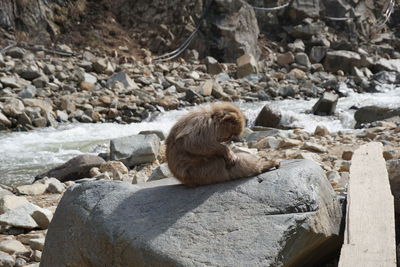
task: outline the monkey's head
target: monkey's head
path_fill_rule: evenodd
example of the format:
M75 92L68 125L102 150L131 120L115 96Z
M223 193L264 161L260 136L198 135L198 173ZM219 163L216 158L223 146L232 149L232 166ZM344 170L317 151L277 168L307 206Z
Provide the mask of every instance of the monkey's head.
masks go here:
M224 103L222 104L217 104L212 107L212 118L214 122L217 135L217 140L220 142L224 142L229 140L235 136L239 136L243 132L245 125L245 118L243 114L240 109L233 105L229 103Z

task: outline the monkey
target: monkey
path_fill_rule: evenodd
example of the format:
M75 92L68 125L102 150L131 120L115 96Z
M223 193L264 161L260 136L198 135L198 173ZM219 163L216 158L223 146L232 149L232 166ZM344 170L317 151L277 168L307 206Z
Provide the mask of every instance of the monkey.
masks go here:
M268 161L260 159L257 156L246 153L235 153L227 146L221 143L228 141L233 137L237 137L244 131L245 125L245 117L239 108L230 103L220 103L218 104L213 104L208 108L200 108L191 112L179 119L171 129L166 141L166 157L169 168L173 175L183 184L187 186L193 186L211 184L242 178L249 177L256 175L278 166L277 161Z

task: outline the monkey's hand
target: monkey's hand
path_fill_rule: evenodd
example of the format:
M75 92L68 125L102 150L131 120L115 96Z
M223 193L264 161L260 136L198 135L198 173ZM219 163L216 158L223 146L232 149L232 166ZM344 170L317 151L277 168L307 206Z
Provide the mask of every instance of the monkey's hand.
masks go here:
M226 166L229 169L233 167L236 163L237 159L237 157L235 153L231 151L229 151L229 153L227 157L225 158Z

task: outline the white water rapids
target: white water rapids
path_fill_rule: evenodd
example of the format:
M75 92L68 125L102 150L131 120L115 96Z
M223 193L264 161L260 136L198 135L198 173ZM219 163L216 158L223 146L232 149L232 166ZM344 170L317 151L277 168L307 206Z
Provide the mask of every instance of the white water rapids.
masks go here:
M100 124L73 124L63 125L56 129L52 128L47 128L26 132L18 132L0 133L0 183L10 185L14 184L29 183L33 182L33 177L80 154L87 153L98 153L104 151L109 144L109 139L136 134L143 130L161 130L167 133L177 119L182 115L188 112L187 110L165 112L151 122L134 123L126 125L106 123ZM376 105L395 108L400 107L400 88L383 93L368 94L370 93L358 94L354 93L345 98L340 98L336 110L336 115L324 117L311 115L307 113L318 100L288 100L252 103L242 103L238 104L252 123L260 110L267 102L280 110L283 116L283 123L288 126L303 128L312 133L317 125L324 125L332 132L352 128L354 124L354 110L350 110L351 106L361 107L371 105Z

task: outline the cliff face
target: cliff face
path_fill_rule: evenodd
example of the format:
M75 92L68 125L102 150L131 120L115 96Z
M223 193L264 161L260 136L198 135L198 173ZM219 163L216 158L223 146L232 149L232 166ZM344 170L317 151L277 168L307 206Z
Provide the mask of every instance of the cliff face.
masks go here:
M167 1L157 0L151 1L139 0L135 1L119 0L114 1L110 0L95 1L79 0L39 0L35 1L25 0L1 0L0 5L0 30L4 44L4 39L13 39L17 41L27 41L37 44L46 44L59 41L78 46L85 45L92 45L99 42L111 45L124 45L135 40L140 44L148 46L152 50L167 50L178 41L176 36L185 36L193 30L194 23L197 19L195 14L201 14L202 8L202 0L194 1L187 0L181 1L177 5L176 1ZM114 44L114 40L121 41ZM151 38L151 42L147 41Z
M59 34L63 23L67 22L67 17L72 19L85 11L86 4L86 0L39 0L35 1L25 0L4 0L0 2L0 28L2 28L4 34L9 38L13 37L18 40L31 40L35 42L44 43L48 42Z

